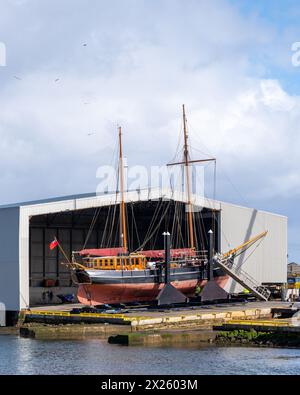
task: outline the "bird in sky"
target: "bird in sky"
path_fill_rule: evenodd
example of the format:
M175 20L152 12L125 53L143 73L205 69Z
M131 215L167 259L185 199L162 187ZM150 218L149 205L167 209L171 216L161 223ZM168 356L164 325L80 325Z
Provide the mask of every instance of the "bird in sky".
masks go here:
M17 76L14 76L15 79L20 80L21 80L21 78Z
M58 82L60 79L61 78L57 78L57 80L56 78L54 82Z

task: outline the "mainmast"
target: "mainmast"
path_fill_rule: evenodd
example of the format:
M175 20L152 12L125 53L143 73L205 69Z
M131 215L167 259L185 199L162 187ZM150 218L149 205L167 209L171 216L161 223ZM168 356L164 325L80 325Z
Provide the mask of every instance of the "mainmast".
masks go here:
M185 106L183 104L183 113L184 135L184 161L174 163L170 163L166 166L184 165L185 167L186 179L187 201L188 218L189 242L191 249L195 249L195 235L194 231L193 212L193 207L191 197L190 174L190 165L192 164L216 161L216 159L212 158L196 160L190 160L189 149L188 138L187 123L185 110Z
M186 173L186 180L187 200L188 220L189 232L189 236L190 248L193 249L195 248L194 233L194 227L193 220L191 196L190 181L190 170L189 166L190 162L189 153L188 139L187 124L185 109L185 105L183 105L183 113L184 135L184 161Z
M124 166L123 159L122 138L122 130L120 126L119 128L119 171L120 189L121 193L120 210L120 229L121 245L126 251L127 253L127 238L126 219L125 210L124 189Z

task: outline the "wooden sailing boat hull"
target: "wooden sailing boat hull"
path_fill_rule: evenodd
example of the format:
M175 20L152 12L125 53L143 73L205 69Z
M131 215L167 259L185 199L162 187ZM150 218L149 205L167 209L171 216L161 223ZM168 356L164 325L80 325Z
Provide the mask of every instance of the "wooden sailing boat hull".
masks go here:
M101 273L99 271L87 271L83 277L85 281L84 285L79 283L78 293L77 296L80 303L87 305L116 304L120 303L141 302L154 301L158 295L164 284L157 281L157 274L153 274L150 270L131 272L126 272L106 271L106 273ZM199 270L191 270L195 268L186 268L184 269L174 269L171 274L171 282L173 286L188 297L194 296L197 283L201 287L205 285L207 281L199 279ZM228 276L219 276L214 279L223 289L228 281ZM89 276L90 284L86 281Z

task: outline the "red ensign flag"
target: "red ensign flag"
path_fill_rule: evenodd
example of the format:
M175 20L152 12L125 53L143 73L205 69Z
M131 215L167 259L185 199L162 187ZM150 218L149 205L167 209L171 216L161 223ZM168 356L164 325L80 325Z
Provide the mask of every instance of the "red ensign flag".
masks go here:
M54 250L58 245L59 244L57 240L56 239L50 243L50 247L49 245L50 250Z

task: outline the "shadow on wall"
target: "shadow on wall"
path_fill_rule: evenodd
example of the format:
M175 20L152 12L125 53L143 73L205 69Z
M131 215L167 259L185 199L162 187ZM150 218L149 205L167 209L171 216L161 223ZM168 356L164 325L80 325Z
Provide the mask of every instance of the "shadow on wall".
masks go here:
M251 237L253 229L256 219L258 211L255 209L253 209L252 212L248 227L245 235L244 240L241 244L244 243L246 243ZM242 270L242 268L244 261L244 257L245 257L244 253L239 256L238 261L236 266L237 268L237 274L241 268ZM234 292L235 285L235 281L232 281L229 292L232 293Z

